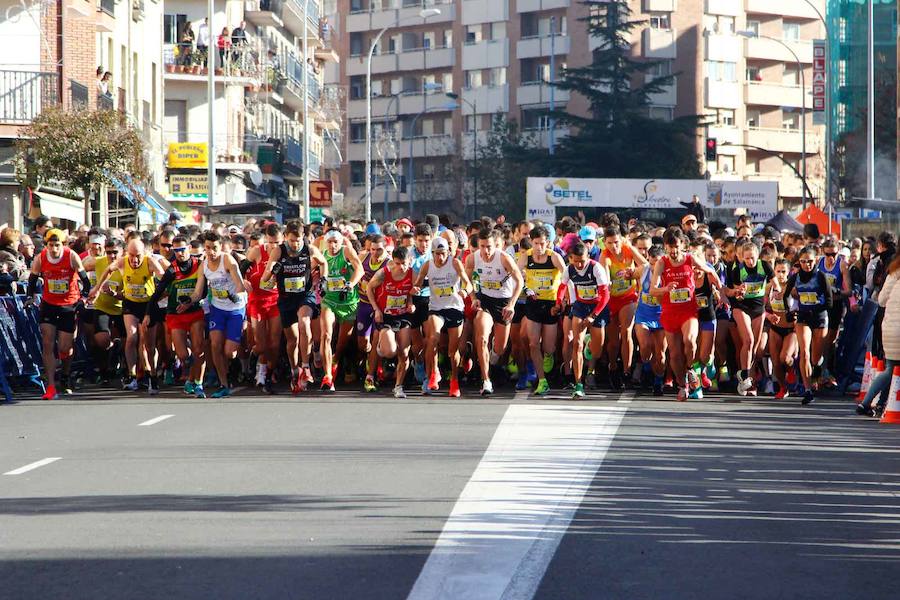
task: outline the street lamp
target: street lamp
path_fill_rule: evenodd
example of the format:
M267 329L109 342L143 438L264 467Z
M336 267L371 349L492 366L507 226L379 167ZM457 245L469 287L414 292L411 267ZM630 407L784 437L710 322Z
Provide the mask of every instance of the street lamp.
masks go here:
M408 165L408 192L409 214L411 218L413 212L414 198L414 183L415 179L414 170L414 164L413 145L415 138L416 125L420 117L429 112L450 111L460 108L458 103L449 103L438 107L427 108L415 115L412 121L410 129L409 154Z
M478 180L479 176L478 165L478 129L477 125L478 121L477 102L471 102L462 97L461 95L453 92L446 92L446 96L456 101L461 101L468 105L472 108L474 125L473 130L473 168L474 172L473 181L473 218L478 219Z
M826 153L826 198L830 202L832 193L831 184L832 128L831 116L832 106L831 84L830 80L831 76L829 71L831 63L831 40L827 21L819 9L812 0L803 0L816 14L818 18L822 23L825 33L826 69L826 78L825 111L826 117L825 121Z
M420 10L417 16L398 18L380 30L372 42L368 54L366 80L366 160L365 173L366 177L365 186L365 214L367 222L371 220L372 169L371 164L372 155L371 132L372 121L371 88L372 61L375 49L384 33L390 28L399 26L402 22L419 18L424 19L441 14L440 9L434 8Z
M797 64L801 79L801 127L802 145L801 150L803 190L802 191L802 206L805 211L807 201L806 186L807 175L806 154L806 96L805 77L803 65L795 51L790 46L780 39L759 34L751 30L746 30L742 31L738 31L737 35L748 38L758 38L770 40L776 42L784 47L794 58Z

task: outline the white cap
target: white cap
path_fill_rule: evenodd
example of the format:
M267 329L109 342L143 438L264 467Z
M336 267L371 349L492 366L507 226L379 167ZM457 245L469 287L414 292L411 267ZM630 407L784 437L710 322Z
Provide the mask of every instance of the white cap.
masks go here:
M440 250L449 251L449 243L445 238L441 237L436 237L432 242L432 251L436 251Z

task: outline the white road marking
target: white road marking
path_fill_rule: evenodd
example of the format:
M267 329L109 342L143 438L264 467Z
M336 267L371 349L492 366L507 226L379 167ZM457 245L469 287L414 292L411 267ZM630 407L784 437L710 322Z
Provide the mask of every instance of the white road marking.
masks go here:
M533 597L558 546L604 458L627 409L621 406L510 405L482 459L457 501L423 569L408 596L408 600L464 599L469 600L529 600Z
M169 414L167 415L162 415L158 417L148 420L139 424L138 426L151 426L165 420L175 416L176 415Z
M61 459L61 457L48 457L26 465L14 470L4 473L4 475L19 475L38 468L52 463Z
M624 392L620 397L616 403L623 404L630 404L635 396L635 392Z

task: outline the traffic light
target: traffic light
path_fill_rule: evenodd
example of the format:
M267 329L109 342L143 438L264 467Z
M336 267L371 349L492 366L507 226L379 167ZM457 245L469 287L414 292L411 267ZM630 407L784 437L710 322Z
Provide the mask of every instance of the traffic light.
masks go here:
M705 156L706 154L706 161L713 162L717 160L717 138L708 138L706 141Z

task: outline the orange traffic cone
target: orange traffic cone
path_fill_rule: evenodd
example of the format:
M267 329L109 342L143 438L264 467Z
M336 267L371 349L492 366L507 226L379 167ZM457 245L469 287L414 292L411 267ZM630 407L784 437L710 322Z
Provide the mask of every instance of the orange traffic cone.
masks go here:
M896 424L900 424L900 365L894 366L888 397L887 405L879 423Z
M869 384L871 380L873 361L871 352L867 352L866 355L864 370L859 391L856 400L858 404L862 403L868 390Z

